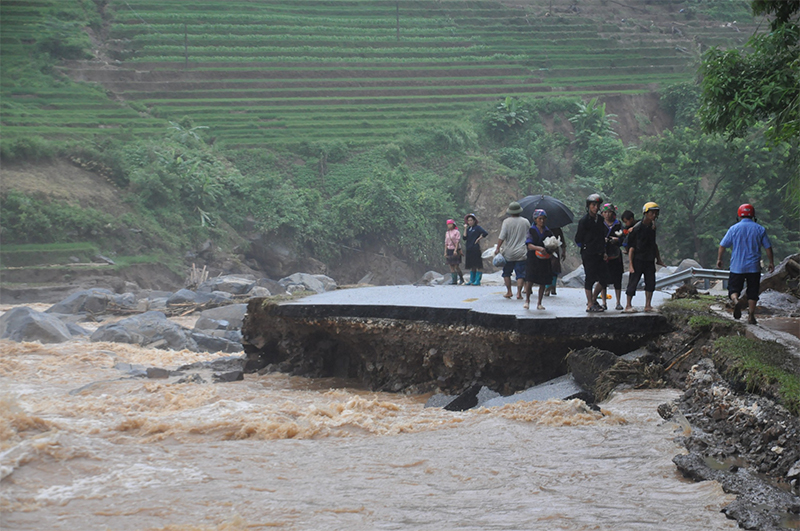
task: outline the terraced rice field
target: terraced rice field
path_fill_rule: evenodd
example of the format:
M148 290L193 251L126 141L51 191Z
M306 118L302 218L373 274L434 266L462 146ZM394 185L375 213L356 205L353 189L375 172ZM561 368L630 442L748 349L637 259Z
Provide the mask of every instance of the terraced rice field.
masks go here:
M565 0L535 0L512 6L495 1L361 0L211 1L156 2L152 0L110 0L106 12L111 18L106 45L109 59L71 62L63 67L74 80L100 84L119 102L136 102L143 115L124 104L85 96L78 98L21 89L11 94L12 99L28 98L23 110L3 109L4 131L11 134L23 127L50 133L66 130L88 132L103 127L137 134L163 124L163 118L192 117L197 125L207 126L215 141L228 146L257 147L271 144L333 138L363 143L385 141L410 127L454 122L481 103L507 96L583 96L650 91L656 86L689 80L694 75L697 46L740 44L750 33L716 23L684 20L679 13L658 12L658 24L649 20L646 11L661 9L631 0L643 13L637 20L619 18L598 8L590 13L575 12ZM36 17L36 6L47 2L3 1L3 46L25 47L23 32L4 30L10 20L17 29Z

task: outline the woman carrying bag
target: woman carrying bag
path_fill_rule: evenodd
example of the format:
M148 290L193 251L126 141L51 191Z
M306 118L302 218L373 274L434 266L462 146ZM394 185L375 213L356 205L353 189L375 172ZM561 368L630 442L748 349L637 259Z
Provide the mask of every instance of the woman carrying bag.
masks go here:
M447 219L447 230L445 236L445 255L446 261L450 268L451 274L451 280L450 285L463 284L464 282L463 273L460 268L462 254L461 245L461 233L453 219Z

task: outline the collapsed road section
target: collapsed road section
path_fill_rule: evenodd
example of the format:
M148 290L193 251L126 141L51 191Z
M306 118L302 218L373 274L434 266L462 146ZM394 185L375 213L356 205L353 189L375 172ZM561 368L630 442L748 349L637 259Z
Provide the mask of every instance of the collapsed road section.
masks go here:
M250 299L242 331L248 371L277 371L312 377L334 377L355 379L370 390L416 393L436 392L457 393L473 384L482 384L504 394L510 394L566 373L565 357L570 351L592 345L621 355L670 330L666 319L658 313L622 314L613 310L602 314L586 313L583 290L564 289L546 301L547 310L525 310L521 301L504 299L497 286L452 287L388 286L339 290L283 303L261 298ZM657 292L653 302L657 304L666 296Z

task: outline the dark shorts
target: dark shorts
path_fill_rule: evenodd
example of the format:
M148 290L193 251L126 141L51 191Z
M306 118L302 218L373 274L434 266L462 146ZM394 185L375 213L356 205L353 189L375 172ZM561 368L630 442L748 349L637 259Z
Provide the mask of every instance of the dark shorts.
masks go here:
M600 283L602 287L606 287L608 283L606 277L606 265L602 255L583 253L581 255L584 268L585 278L585 284L584 286L586 290L592 290L595 283Z
M506 262L503 268L502 277L511 277L513 271L516 277L516 280L525 280L526 267L525 269L526 261L524 260L518 261Z
M728 287L729 298L733 293L740 295L744 287L745 281L747 285L746 293L748 300L759 300L760 284L760 280L761 272L739 274L731 272L729 276Z
M630 273L626 294L632 297L635 295L638 284L642 276L644 276L645 292L655 292L655 279L656 267L654 261L642 261L634 259L634 273Z
M459 265L461 262L461 255L457 254L453 249L447 249L446 252L447 256L446 261L448 265Z
M611 259L606 262L608 275L608 285L612 285L616 290L621 290L622 286L622 278L624 273L623 262L621 256L615 259Z

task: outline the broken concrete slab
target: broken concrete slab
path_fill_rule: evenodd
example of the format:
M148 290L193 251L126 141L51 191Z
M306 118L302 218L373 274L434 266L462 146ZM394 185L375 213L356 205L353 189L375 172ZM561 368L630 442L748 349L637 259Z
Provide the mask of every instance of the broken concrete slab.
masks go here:
M575 380L571 373L548 381L523 391L510 396L501 396L487 401L483 403L483 407L497 407L512 403L523 401L542 401L552 399L556 399L565 400L575 398L582 398L585 393L585 391Z

